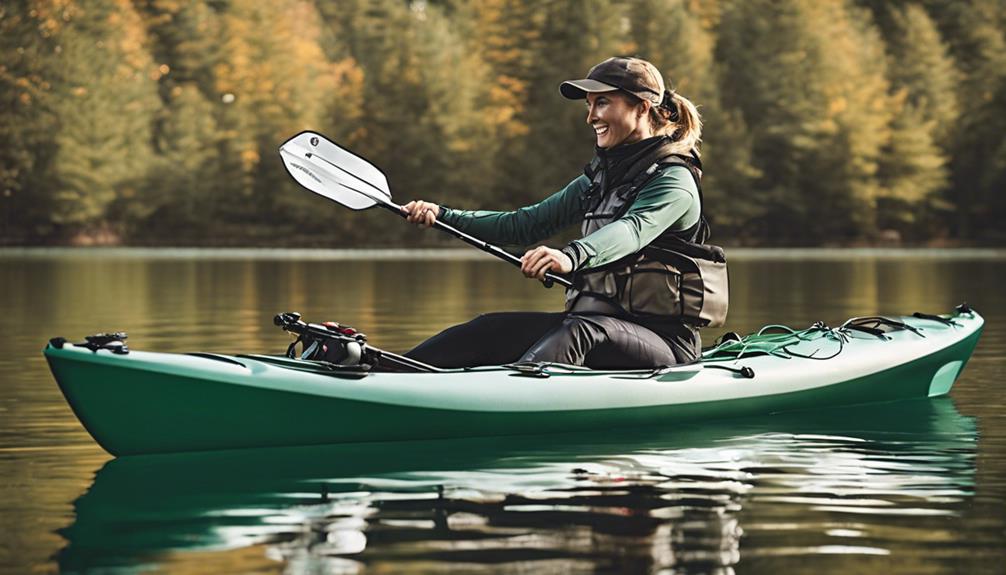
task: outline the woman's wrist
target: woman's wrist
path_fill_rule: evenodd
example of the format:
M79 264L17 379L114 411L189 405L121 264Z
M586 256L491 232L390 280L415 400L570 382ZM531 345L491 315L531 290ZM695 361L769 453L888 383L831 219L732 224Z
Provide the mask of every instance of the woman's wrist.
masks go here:
M572 271L574 272L581 268L588 255L577 244L575 241L569 244L559 251L568 258L572 265Z
M453 225L452 221L454 214L454 210L442 204L438 204L438 210L437 219L438 219L450 225Z

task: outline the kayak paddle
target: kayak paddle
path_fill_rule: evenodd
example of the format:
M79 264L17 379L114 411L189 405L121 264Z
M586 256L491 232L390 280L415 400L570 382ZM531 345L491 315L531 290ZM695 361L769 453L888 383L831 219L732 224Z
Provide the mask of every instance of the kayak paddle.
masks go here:
M384 208L406 219L407 214L400 205L393 202L387 178L381 170L366 160L343 148L317 132L305 131L294 136L282 144L279 150L283 163L291 177L303 187L315 193L354 210L364 210L376 206ZM437 219L432 226L518 267L522 264L519 258L500 248L465 233ZM554 283L571 288L571 282L563 277L549 272L545 274L544 284L549 288Z

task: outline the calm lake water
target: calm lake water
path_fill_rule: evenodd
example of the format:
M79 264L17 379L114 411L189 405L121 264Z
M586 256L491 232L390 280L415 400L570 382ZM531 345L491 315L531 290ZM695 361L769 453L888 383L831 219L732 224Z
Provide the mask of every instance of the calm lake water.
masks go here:
M507 572L514 573L1002 573L1006 552L1006 257L995 253L735 252L731 265L731 331L748 332L770 322L804 327L820 319L833 325L853 315L947 312L965 299L988 320L983 340L949 398L650 429L575 435L302 448L113 459L95 444L67 407L39 352L48 338L126 329L131 347L144 350L282 353L290 339L270 322L276 311L299 311L312 321L336 320L359 328L378 346L400 351L453 323L493 310L552 310L561 307L561 290L546 290L493 259L407 259L378 254L287 252L98 251L0 252L0 468L0 572L347 573Z

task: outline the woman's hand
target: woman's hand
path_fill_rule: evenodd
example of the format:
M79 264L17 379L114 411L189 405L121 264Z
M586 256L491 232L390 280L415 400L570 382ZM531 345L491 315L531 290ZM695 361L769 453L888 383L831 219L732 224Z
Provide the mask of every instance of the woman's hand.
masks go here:
M573 266L571 259L559 250L540 246L526 252L521 258L521 270L525 277L543 280L546 272L550 271L562 274L571 273Z
M429 228L435 223L436 219L440 214L440 209L438 205L433 203L420 200L414 200L402 206L403 213L407 213L407 221L415 224L421 227Z

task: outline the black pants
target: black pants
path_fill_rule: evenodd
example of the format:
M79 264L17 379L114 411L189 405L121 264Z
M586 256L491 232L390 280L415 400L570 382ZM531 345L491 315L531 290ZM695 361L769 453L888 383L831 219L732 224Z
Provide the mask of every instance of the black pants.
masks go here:
M452 368L497 365L522 361L552 362L608 369L648 368L690 362L698 357L701 345L697 330L673 321L649 327L622 318L590 313L499 312L481 315L466 323L451 327L430 338L404 355L438 367Z

